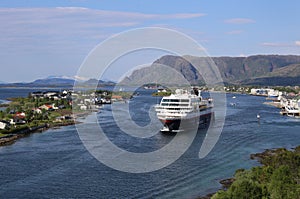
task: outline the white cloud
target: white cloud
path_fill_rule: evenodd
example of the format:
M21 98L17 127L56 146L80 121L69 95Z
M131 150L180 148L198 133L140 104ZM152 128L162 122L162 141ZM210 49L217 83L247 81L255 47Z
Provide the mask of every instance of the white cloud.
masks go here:
M44 42L46 47L54 44L58 44L60 41L64 44L63 49L68 41L75 43L100 42L95 38L101 38L121 31L125 28L136 27L145 23L154 23L161 22L165 19L185 19L201 17L205 15L201 13L193 13L157 14L149 14L134 12L122 12L116 11L98 10L81 7L58 7L54 8L0 8L0 49L6 49L10 47L16 48L22 46L30 46L34 48L38 46L42 46ZM38 43L40 45L34 45Z
M283 43L269 42L265 42L260 44L263 46L270 47L287 47L292 45L285 43Z
M255 21L251 19L245 18L231 18L233 19L228 19L224 21L225 23L234 24L244 24L255 23Z
M300 46L300 41L295 41L294 43L290 43L286 42L287 43L272 42L267 42L261 43L262 46L271 47L287 47L294 48Z
M55 8L64 10L73 11L77 11L81 10L82 11L86 11L90 9L83 7L57 7Z
M205 15L201 13L185 13L159 14L149 14L134 12L125 12L101 10L92 9L81 7L59 7L55 8L0 8L0 64L6 68L6 72L2 71L2 77L13 75L13 79L20 79L31 78L35 75L42 76L49 74L55 75L60 74L67 74L73 69L72 75L84 58L92 49L102 41L115 34L132 28L136 28L142 26L150 26L153 24L170 24L170 20L184 20L201 17ZM13 74L9 69L14 68Z
M185 19L202 17L206 15L202 13L186 13L164 14L147 14L135 12L124 12L116 11L100 10L92 9L81 7L58 7L54 8L0 8L0 14L7 18L15 19L16 21L11 22L16 23L24 22L28 20L33 23L42 22L46 23L50 21L62 21L70 18L77 19L83 18L80 21L87 19L87 18L96 17L96 19L103 21L118 20L116 21L133 20L138 21L150 19ZM22 16L22 18L19 17Z

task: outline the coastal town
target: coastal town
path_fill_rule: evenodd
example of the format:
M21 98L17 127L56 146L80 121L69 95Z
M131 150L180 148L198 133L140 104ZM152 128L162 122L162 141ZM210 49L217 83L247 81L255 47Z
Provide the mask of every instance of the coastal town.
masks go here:
M282 87L284 86L272 87L265 87L261 88L257 87L237 86L228 86L223 88L227 92L234 93L238 93L249 94L254 96L258 96L265 97L267 101L263 104L267 104L278 108L279 109L278 113L282 115L291 117L300 118L300 87L298 86L290 86Z
M95 92L88 91L84 92L82 91L64 90L62 91L42 91L32 92L28 94L28 97L21 97L8 99L8 103L1 104L0 111L0 146L10 144L14 142L17 139L33 132L43 131L44 130L53 127L69 125L75 124L77 118L85 115L91 111L99 111L99 110L103 104L110 104L114 102L127 100L131 96L130 93L105 91L99 90Z
M267 89L262 88L258 89L251 89L250 94L253 95L262 96L266 97L267 102L264 104L268 104L276 107L280 109L279 113L282 115L291 117L300 118L300 94L299 87L294 87L294 89L284 90L283 89L279 90L267 88Z
M28 97L20 98L22 97L10 99L8 104L1 104L0 115L0 145L8 144L20 137L27 134L52 127L75 124L76 118L90 111L99 111L102 104L109 104L120 101L125 102L133 97L132 93L124 92L114 92L103 90L99 90L95 92L89 91L81 92L83 91L64 90L62 91L40 91L29 93ZM265 88L228 86L223 88L225 92L234 93L241 93L259 96L266 97L266 104L274 106L279 109L278 113L287 116L298 118L300 118L300 90L299 86L291 87ZM164 90L159 90L158 94L164 93ZM200 88L205 90L208 88ZM152 95L156 97L160 95ZM167 92L169 95L169 89Z

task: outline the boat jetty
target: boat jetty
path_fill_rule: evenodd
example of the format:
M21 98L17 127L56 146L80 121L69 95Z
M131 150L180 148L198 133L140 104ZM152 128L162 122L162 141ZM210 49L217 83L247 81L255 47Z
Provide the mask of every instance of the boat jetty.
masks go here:
M280 114L285 115L292 117L300 118L300 98L299 96L296 98L282 98L280 102L281 108Z
M300 93L291 92L281 91L274 89L251 89L251 93L252 95L265 96L267 97L266 100L265 104L268 104L276 107L280 109L280 110L279 114L291 117L300 118Z

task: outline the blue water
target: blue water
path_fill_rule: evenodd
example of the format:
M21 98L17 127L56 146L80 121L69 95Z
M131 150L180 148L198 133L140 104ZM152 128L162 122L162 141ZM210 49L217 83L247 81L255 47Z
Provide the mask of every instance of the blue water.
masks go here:
M29 88L26 87L22 88L0 88L0 100L7 100L7 98L22 97L26 97L28 96L30 92L43 91L50 91L54 90L56 91L58 89L50 88Z
M220 188L219 179L231 177L237 168L248 168L259 164L254 160L249 159L251 153L261 152L265 149L283 147L292 148L300 144L300 120L281 116L278 109L264 104L265 98L235 94L236 99L232 99L233 94L227 94L227 113L225 125L220 138L213 150L203 159L198 158L199 149L206 132L205 128L199 131L196 138L188 151L175 162L167 167L157 171L141 174L133 174L114 170L102 164L89 154L81 142L74 126L62 127L58 129L51 129L42 133L36 133L19 140L14 145L0 147L0 198L191 198L215 191ZM145 139L130 137L120 131L112 120L111 106L107 105L97 114L99 122L105 130L106 135L117 145L129 151L138 152L147 152L158 149L171 141L173 137L157 133L153 137ZM129 103L132 110L131 116L139 126L147 125L151 117L147 112L159 99L150 96L149 92L142 93ZM0 99L5 99L11 95L16 96L26 96L28 91L17 89L6 90L0 89ZM256 116L259 112L261 119L258 123ZM230 102L236 102L236 107L230 106ZM116 104L122 112L122 104Z

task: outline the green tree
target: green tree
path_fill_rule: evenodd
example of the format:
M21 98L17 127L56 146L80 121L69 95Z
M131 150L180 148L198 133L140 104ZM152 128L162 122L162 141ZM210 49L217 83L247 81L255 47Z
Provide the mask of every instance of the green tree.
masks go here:
M268 188L269 188L270 195L272 199L294 199L298 197L297 192L297 185L294 179L293 180L293 176L289 167L285 165L283 165L276 169L271 177L271 180Z
M0 114L0 119L4 119L6 116L5 111L4 113L1 109Z
M33 118L34 115L32 110L29 109L25 111L25 119L27 122L31 122Z
M8 106L5 111L8 115L9 114L11 110L10 106L9 108Z
M242 179L234 182L231 186L228 191L230 198L235 199L261 199L262 197L262 191L261 186L257 183L247 179Z
M211 199L230 199L230 198L229 194L225 191L221 190L222 191L218 191L215 195L213 195Z

